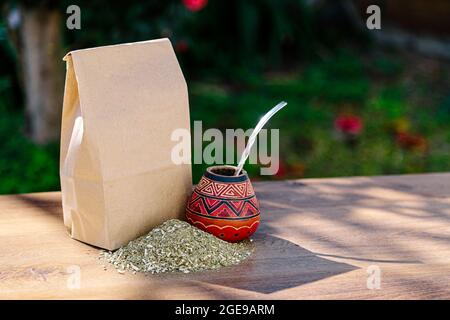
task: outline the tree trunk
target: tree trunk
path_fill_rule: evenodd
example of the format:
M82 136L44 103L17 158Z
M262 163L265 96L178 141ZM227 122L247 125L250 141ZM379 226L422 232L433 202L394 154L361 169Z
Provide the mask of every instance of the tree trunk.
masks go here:
M58 139L60 132L60 121L63 96L64 74L64 66L62 62L61 15L58 10L41 7L22 8L21 45L21 51L22 69L26 101L27 134L37 143L44 144Z

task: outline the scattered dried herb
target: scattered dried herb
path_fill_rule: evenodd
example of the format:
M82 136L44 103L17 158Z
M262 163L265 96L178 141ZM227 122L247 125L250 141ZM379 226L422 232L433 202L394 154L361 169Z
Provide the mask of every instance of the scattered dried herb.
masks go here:
M211 270L238 264L250 256L253 250L253 245L250 240L245 240L238 243L228 243L183 221L172 219L151 230L148 234L131 241L126 245L113 252L101 251L100 257L113 265L119 273L125 273L125 271L151 273L176 272L182 272L186 273L207 270Z

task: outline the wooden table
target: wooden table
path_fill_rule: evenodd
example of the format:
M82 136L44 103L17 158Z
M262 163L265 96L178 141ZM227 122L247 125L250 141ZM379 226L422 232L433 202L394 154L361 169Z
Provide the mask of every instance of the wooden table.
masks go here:
M63 226L59 192L0 196L0 298L7 299L61 298L156 299L399 299L450 299L450 173L436 174L352 178L318 179L254 183L262 208L262 225L255 235L256 250L253 256L243 264L222 270L195 274L173 274L145 276L141 274L120 274L109 266L106 271L98 259L98 249L71 239Z

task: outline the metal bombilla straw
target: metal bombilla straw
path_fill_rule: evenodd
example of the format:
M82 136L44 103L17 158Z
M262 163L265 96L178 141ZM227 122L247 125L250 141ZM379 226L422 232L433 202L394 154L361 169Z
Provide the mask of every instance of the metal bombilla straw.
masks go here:
M283 101L279 103L264 115L260 120L253 131L242 154L236 170L234 174L234 176L238 176L242 169L244 164L248 157L250 153L250 151L255 141L257 136L263 127L269 120L272 116L280 110L287 105L287 102Z

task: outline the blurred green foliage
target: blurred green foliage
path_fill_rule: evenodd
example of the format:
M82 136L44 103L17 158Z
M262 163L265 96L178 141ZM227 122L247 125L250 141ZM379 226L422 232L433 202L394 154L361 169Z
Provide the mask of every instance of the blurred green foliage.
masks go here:
M82 30L66 31L66 43L69 50L94 46L144 40L169 36L175 46L181 43L186 44L188 52L179 57L188 76L202 77L219 74L224 77L229 75L230 67L235 66L257 69L280 65L286 59L298 59L313 52L310 47L314 43L312 16L302 0L247 0L209 1L205 8L197 12L189 12L180 0L150 1L129 0L126 4L104 0L94 1L77 1L82 11ZM74 1L64 0L60 6L62 10Z
M2 63L0 69L0 194L32 192L54 190L59 190L58 163L58 147L57 143L45 146L37 146L30 142L24 135L23 130L25 125L23 112L22 108L16 107L17 101L22 102L18 97L19 94L16 81L17 77L14 72L14 63L8 63L8 59L12 59L12 55L9 47L2 42L4 50L2 60L6 63Z
M45 146L38 146L30 142L23 133L24 123L23 111L19 110L12 110L4 104L10 100L8 96L8 81L4 77L0 79L0 194L46 191L59 189L59 180L58 171L59 163L58 154L59 152L57 143L52 144Z
M336 51L326 59L316 59L288 72L268 73L237 78L231 87L219 82L215 84L199 82L191 85L191 118L204 120L204 128L213 127L223 128L234 127L247 129L255 125L259 117L280 100L287 100L290 104L271 120L269 127L280 128L281 139L280 143L281 161L284 171L273 177L263 177L267 179L310 177L415 173L435 171L448 171L450 167L450 149L449 94L447 85L449 78L448 67L436 84L429 79L410 79L418 61L402 61L403 53L390 54L384 53L370 54L354 49ZM338 136L334 127L334 120L340 114L352 114L362 118L364 128L354 144L350 146ZM430 95L428 91L416 92L416 87L432 85L436 94ZM206 166L194 164L194 179L198 179ZM402 135L416 137L409 145L397 140ZM247 170L254 175L259 175L258 165L246 165ZM233 118L223 115L235 115Z
M203 129L252 128L262 114L282 99L290 104L270 121L269 128L280 128L281 169L278 175L266 179L407 173L438 171L448 171L450 167L450 94L448 90L449 68L445 63L429 72L425 59L410 57L404 52L373 52L368 42L350 38L349 32L339 33L337 27L328 33L317 24L318 18L300 1L293 0L231 1L210 1L204 10L190 13L179 0L159 1L146 1L128 0L125 9L123 3L100 1L81 1L77 3L82 9L82 30L66 31L64 41L67 51L78 48L163 37L171 38L189 84L191 120L203 120ZM46 146L35 146L24 136L23 101L16 70L17 62L6 36L5 22L0 19L0 57L5 63L0 64L0 193L16 193L59 189L57 143ZM362 132L350 142L338 135L334 126L335 118L343 113L359 116L365 124ZM193 165L194 182L198 181L207 165ZM63 11L72 1L48 1L47 5L58 7ZM245 165L246 170L256 179L260 173L258 165ZM14 1L33 6L40 1Z

